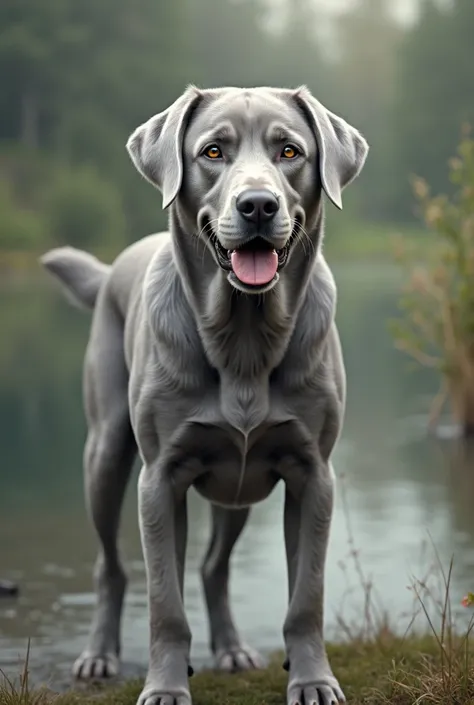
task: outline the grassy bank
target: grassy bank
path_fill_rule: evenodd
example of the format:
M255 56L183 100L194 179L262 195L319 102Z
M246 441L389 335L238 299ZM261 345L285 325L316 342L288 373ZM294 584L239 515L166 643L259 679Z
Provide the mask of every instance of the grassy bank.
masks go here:
M412 637L402 639L386 634L371 643L352 643L340 645L329 645L328 650L334 671L344 688L349 703L353 705L414 705L418 703L429 703L433 705L472 705L474 701L474 665L466 647L467 641L459 639L442 648L435 637ZM190 680L194 705L284 705L287 675L281 667L282 656L274 656L267 670L250 674L226 676L205 672L196 675ZM5 683L0 693L0 705L80 705L135 705L141 684L136 681L117 687L100 687L57 695L53 692L36 690L29 692L27 687Z

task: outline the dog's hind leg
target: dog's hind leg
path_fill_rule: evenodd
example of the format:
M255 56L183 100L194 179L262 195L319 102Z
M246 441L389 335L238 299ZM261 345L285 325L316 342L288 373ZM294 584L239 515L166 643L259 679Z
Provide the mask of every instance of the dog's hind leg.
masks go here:
M76 677L84 679L113 676L117 674L119 667L121 611L126 585L126 577L120 561L117 544L120 513L127 484L136 454L136 445L130 423L128 405L128 377L123 354L123 324L106 293L98 301L85 362L84 379L85 408L88 425L88 435L84 453L85 493L89 514L99 538L100 546L94 572L97 601L95 614L87 647L74 664L73 671Z
M229 579L231 554L234 546L246 524L249 514L249 508L229 509L212 504L212 533L210 543L201 570L205 596L207 605L210 632L211 648L214 654L217 668L226 671L248 670L263 667L264 663L260 655L242 643L233 620L229 603Z

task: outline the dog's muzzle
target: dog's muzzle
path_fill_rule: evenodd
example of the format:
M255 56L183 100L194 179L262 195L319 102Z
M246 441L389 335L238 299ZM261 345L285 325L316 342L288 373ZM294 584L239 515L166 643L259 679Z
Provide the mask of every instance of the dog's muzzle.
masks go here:
M286 264L293 238L291 237L283 248L278 250L274 249L268 241L261 237L257 236L231 250L224 249L217 236L214 236L213 242L218 262L222 269L233 273L242 284L251 287L258 287L265 286L272 282L278 273Z

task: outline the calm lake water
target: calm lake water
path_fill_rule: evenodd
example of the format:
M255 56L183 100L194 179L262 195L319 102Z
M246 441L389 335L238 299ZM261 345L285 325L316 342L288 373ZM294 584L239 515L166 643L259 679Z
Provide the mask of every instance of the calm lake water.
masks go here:
M338 495L327 568L326 615L328 638L344 637L336 616L342 609L348 620L362 621L362 593L351 555L351 536L364 571L372 578L381 602L401 630L406 626L413 609L413 594L407 589L414 577L423 578L434 561L434 545L445 568L454 555L453 601L456 605L474 583L474 450L453 441L441 442L427 436L426 423L430 398L437 390L437 380L426 372L412 369L410 361L393 348L386 320L396 314L397 271L374 264L334 266L339 288L338 322L344 349L348 378L348 406L345 427L334 458L338 482ZM68 669L84 645L94 602L90 577L97 543L86 518L82 490L81 454L85 433L81 397L81 368L90 315L71 308L46 278L36 282L19 281L1 285L0 330L0 578L18 580L21 590L20 599L0 601L0 667L15 675L31 638L30 665L34 680L67 681ZM268 500L254 509L251 523L236 549L233 567L232 596L235 615L246 640L266 652L280 647L286 597L286 581L282 526L282 488L278 488ZM124 512L122 542L130 580L123 627L123 658L132 670L146 664L148 638L144 573L136 514L136 483L132 483ZM197 570L208 540L208 510L203 500L193 494L190 504L190 528L185 599L193 633L194 665L207 662L207 627Z

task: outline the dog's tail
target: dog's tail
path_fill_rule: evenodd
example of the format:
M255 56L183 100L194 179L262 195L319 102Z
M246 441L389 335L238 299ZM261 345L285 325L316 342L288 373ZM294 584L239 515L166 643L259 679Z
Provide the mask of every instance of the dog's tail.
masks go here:
M100 288L110 273L111 267L101 262L97 258L90 254L72 247L63 247L50 250L40 258L41 264L59 281L67 296L72 303L79 307L93 310Z

